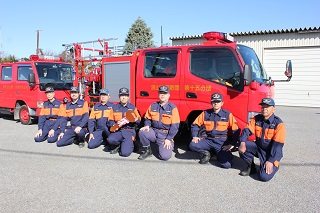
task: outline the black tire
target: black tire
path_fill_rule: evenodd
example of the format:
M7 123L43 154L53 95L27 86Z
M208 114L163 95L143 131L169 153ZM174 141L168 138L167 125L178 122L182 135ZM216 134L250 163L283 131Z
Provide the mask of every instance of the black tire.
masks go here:
M28 107L26 105L22 105L19 111L19 117L21 124L25 125L29 125L32 124L32 120L30 115L29 114Z

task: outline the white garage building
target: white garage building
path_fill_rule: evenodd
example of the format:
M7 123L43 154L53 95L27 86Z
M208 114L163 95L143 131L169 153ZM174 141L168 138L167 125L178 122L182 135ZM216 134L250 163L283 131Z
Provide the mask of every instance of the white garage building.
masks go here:
M312 28L307 28L274 30L264 31L230 33L236 40L240 44L248 46L254 49L264 66L269 76L271 76L273 80L282 80L286 79L284 75L286 60L292 60L293 76L290 82L276 82L275 93L275 100L277 105L294 106L320 107L320 27L314 27ZM172 45L195 44L202 43L203 40L202 35L195 35L191 36L169 37L172 41Z

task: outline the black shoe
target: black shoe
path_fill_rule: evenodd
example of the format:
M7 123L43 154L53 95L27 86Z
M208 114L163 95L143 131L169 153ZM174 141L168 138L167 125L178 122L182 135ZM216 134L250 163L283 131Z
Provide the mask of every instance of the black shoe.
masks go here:
M253 162L249 164L247 164L247 167L239 173L239 175L244 176L249 176L249 175L257 173L257 170L256 170L254 162Z
M149 147L143 147L142 153L138 158L139 160L143 160L147 158L152 156L152 153L151 146L147 146Z
M208 163L211 158L211 155L209 151L205 151L202 155L202 156L199 162L200 164L204 164Z
M115 149L110 150L110 154L115 154L119 152L120 146L121 145L119 145L114 148Z
M85 146L85 142L83 141L81 142L79 142L78 146L79 148L83 148Z

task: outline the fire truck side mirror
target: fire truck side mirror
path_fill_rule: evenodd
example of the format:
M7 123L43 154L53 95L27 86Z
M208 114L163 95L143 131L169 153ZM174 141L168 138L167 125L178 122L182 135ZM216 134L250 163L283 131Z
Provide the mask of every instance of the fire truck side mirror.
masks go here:
M28 79L29 86L35 86L35 76L33 72L31 72L30 74L29 72Z
M288 77L287 81L290 81L292 77L292 64L291 60L288 60L286 64L286 69L285 73L286 77Z
M250 84L252 81L252 67L251 65L247 65L247 63L244 67L244 78L245 84L246 86L250 85Z

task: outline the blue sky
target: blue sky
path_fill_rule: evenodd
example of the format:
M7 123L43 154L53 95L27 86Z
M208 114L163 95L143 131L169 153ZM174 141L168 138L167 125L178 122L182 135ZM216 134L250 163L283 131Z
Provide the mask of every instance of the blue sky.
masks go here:
M155 1L146 0L136 1L93 1L55 0L51 1L37 0L29 1L17 0L15 1L0 1L0 12L0 49L6 56L10 54L18 58L25 57L35 53L36 47L37 30L41 30L39 46L45 51L53 52L58 54L64 50L61 44L96 40L106 38L118 38L117 45L124 45L124 41L131 26L139 16L143 19L154 34L154 43L159 46L161 42L161 25L163 30L163 43L172 43L168 38L172 36L191 35L201 34L208 31L237 32L313 27L320 27L320 1L316 0L292 1L285 0L253 1L244 0L240 1L205 1L201 0L195 1L169 0Z

